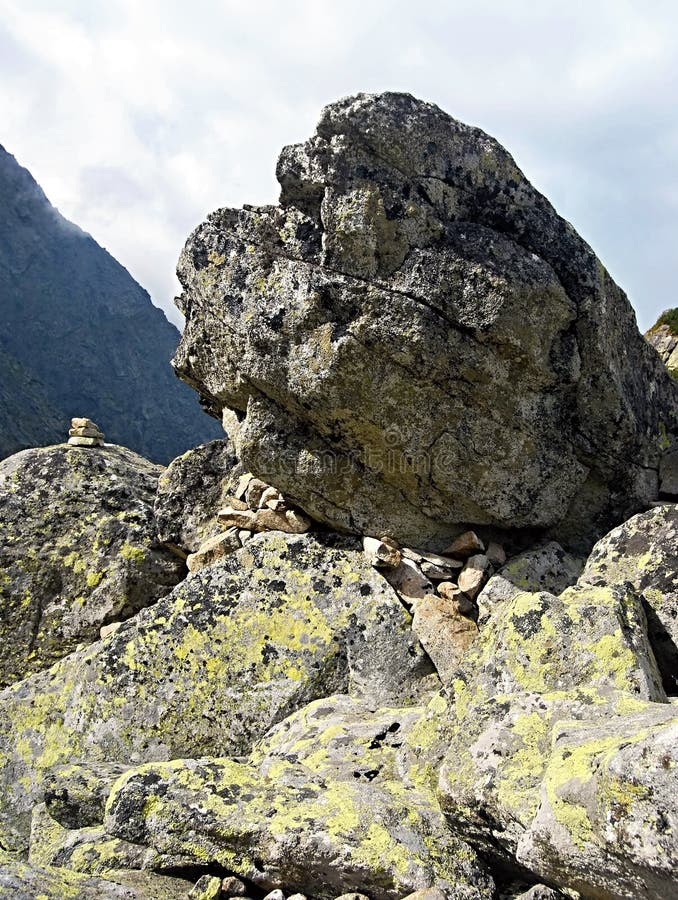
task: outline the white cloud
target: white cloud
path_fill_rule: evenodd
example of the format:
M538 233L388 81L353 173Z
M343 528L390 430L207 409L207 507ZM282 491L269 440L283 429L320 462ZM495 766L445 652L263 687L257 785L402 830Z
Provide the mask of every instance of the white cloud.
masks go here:
M678 302L672 290L677 278L674 172L676 168L678 117L672 88L678 77L678 12L672 3L637 4L624 0L532 2L528 0L439 0L417 5L405 0L291 0L284 4L270 0L194 0L189 4L175 0L111 0L105 5L76 0L0 0L0 141L31 170L55 205L107 247L135 275L173 319L174 264L187 234L213 207L275 201L274 163L281 145L310 135L322 104L357 90L405 89L492 133L512 151L525 172L592 243L623 286L628 287L645 326L667 305Z

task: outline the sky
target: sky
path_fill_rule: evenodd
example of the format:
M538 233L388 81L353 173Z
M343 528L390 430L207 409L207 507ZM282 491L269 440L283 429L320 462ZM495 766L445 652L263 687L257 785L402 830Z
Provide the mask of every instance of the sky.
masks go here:
M631 300L644 331L665 308L678 305L678 3L659 0L472 0L415 2L396 0L248 0L106 0L0 0L0 143L31 171L54 205L110 251L147 290L174 323L182 323L172 301L179 288L173 269L188 234L215 207L277 202L275 163L281 146L309 138L324 104L351 93L400 90L437 104L453 116L492 134L510 151L525 174L589 242Z

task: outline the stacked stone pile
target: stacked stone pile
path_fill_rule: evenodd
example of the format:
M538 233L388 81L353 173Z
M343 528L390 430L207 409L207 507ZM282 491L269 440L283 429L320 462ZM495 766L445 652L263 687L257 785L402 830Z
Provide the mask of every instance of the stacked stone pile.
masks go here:
M74 417L71 421L71 426L69 430L68 444L76 446L80 446L99 447L104 445L104 434L91 419L82 417Z
M225 495L226 506L218 510L216 520L224 530L207 539L194 553L189 554L186 561L189 571L194 572L215 562L225 555L239 549L255 534L270 531L278 531L290 534L303 534L311 528L311 520L288 503L279 491L249 473L245 473L238 478L231 493Z
M466 650L478 635L478 610L477 599L490 576L506 562L506 554L502 546L493 540L486 546L474 531L469 530L458 537L441 554L400 546L395 540L387 536L380 538L364 537L363 546L367 560L381 572L413 615L412 628L434 663L443 683L448 682Z

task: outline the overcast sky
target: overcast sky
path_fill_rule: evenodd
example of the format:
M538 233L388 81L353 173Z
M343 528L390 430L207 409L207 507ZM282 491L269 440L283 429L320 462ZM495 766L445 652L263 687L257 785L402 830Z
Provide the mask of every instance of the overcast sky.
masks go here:
M273 174L280 146L309 137L324 103L357 91L404 90L435 103L461 120L481 127L505 144L528 177L589 242L630 297L645 330L665 307L678 305L678 3L658 0L563 0L458 0L419 2L392 0L281 0L274 2L215 0L0 0L0 142L29 169L61 212L89 232L130 270L174 322L180 322L172 300L178 288L173 269L187 235L209 211L220 206L275 202L279 191Z

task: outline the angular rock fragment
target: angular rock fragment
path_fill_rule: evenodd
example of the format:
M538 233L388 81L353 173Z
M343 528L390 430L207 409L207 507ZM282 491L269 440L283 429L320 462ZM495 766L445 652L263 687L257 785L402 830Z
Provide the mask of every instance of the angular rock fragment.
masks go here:
M416 601L413 607L413 614L412 628L433 662L443 683L447 684L457 668L466 650L478 636L478 628L475 622L460 611L460 604L444 596L430 595Z
M608 718L615 728L615 715L622 729L625 717L642 710L663 720L672 715L646 634L646 623L641 601L630 585L608 588L581 583L559 595L520 593L506 602L500 613L491 618L465 656L454 681L456 728L450 733L445 762L440 771L440 792L450 825L492 856L515 858L519 842L537 813L540 790L550 761L553 728L573 718L583 723Z
M451 556L465 559L475 554L484 553L485 548L483 543L474 531L467 531L457 537L450 545L445 552Z
M403 557L399 566L393 569L389 568L380 570L383 576L393 588L401 599L410 607L415 600L433 593L433 584L423 573L418 565L413 560Z
M68 444L75 446L84 446L99 447L104 445L104 434L93 421L87 418L76 418L71 419L71 427L69 431Z
M195 553L189 554L186 561L189 572L195 572L221 559L226 555L235 551L241 547L241 542L237 528L233 527L210 538L201 545Z
M476 554L468 559L458 579L458 586L467 596L473 600L477 597L488 578L492 570L492 566L488 558L482 554Z
M370 537L363 537L363 547L366 557L370 564L378 568L383 567L388 567L397 568L400 564L402 557L400 550L396 547L376 538Z
M129 767L124 765L109 762L101 763L70 763L56 768L46 774L44 782L44 800L47 811L53 820L68 829L78 829L104 824L104 806L112 785Z

